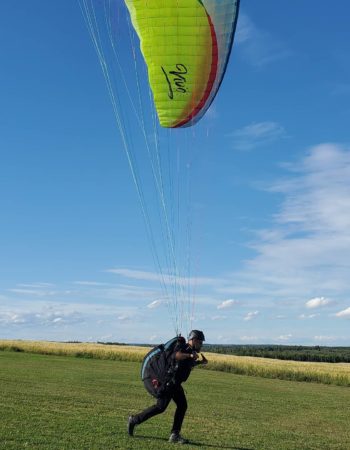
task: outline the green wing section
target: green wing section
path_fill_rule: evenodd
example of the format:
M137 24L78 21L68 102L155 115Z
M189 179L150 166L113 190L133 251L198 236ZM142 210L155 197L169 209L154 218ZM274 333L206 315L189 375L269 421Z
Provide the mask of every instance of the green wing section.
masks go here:
M160 123L163 127L179 127L192 125L200 119L211 104L222 81L226 68L232 45L238 12L239 0L124 0L131 16L132 23L139 37L141 49L148 68L149 82L154 96L154 100Z
M202 4L197 0L125 0L131 15L133 25L140 39L142 53L147 64L150 84L160 123L165 127L174 127L178 126L191 115L192 111L199 105L206 91L211 69L211 52L207 50L212 47L212 36L207 14Z

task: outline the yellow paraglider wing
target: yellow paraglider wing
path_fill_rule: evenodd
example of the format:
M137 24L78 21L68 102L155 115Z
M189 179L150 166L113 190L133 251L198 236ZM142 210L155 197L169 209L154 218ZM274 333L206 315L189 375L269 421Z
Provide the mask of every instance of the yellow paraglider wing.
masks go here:
M219 88L225 71L232 45L237 18L239 1L235 0L124 0L130 12L132 23L140 39L141 50L147 65L150 85L152 90L160 124L165 127L179 127L192 125L198 121L209 107Z

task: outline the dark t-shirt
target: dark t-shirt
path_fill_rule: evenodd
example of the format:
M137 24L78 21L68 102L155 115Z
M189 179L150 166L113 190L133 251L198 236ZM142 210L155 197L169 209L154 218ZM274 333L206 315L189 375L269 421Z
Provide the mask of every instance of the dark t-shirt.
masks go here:
M175 375L175 382L176 384L180 384L188 379L192 369L195 365L195 361L192 359L187 359L178 361L177 360L178 368ZM176 352L180 352L190 354L194 351L193 350L189 344L185 343L184 344L178 343L180 344L177 344L174 350L174 357L175 359Z

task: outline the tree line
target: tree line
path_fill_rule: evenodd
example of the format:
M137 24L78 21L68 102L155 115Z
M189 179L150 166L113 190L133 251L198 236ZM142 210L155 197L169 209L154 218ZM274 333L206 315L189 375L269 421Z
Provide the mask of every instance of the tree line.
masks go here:
M336 347L314 346L277 345L217 345L207 344L203 346L203 351L225 354L230 354L240 356L248 356L270 358L284 360L304 361L337 363L341 362L350 363L350 347Z

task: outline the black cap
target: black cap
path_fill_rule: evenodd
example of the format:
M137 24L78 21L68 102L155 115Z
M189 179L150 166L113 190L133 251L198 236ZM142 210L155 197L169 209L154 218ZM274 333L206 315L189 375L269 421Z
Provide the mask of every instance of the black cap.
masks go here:
M194 339L193 338L203 341L205 341L205 337L203 332L199 330L193 330L189 333L188 340Z

